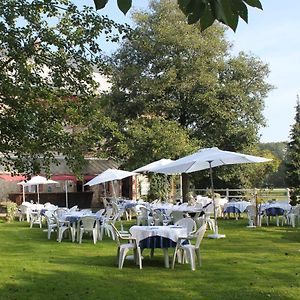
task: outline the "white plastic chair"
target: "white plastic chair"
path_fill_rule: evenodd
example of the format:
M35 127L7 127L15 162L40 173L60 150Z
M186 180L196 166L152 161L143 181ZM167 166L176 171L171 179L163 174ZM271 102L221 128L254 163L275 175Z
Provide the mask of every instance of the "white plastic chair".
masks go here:
M300 223L300 204L297 204L296 206L292 208L292 211L295 216L295 222L297 219L298 226Z
M76 241L75 240L75 231L73 231L70 225L70 222L64 219L65 218L60 218L55 214L53 214L54 219L55 218L57 226L57 241L60 242L61 242L65 233L66 232L68 231L71 237L72 242Z
M30 222L30 214L31 210L30 209L27 205L21 204L18 209L19 209L19 221L24 221L26 219L27 222Z
M39 211L30 211L29 217L30 219L30 228L32 228L34 224L39 225L40 228L42 228L42 219L41 215Z
M196 268L196 256L199 264L199 268L201 265L200 246L204 236L206 229L206 224L203 224L197 231L194 235L187 238L179 238L174 252L173 259L172 267L174 270L176 260L176 256L178 256L180 252L180 250L184 251L184 257L186 256L187 257L187 261L191 264L191 269L193 272ZM184 240L193 240L191 239L196 239L195 245L191 244L192 243L184 244L181 242Z
M93 241L95 245L96 244L98 237L98 221L95 217L87 216L83 216L82 218L81 216L79 223L80 221L79 234L79 242L81 245L82 241L83 233L92 233L93 237Z
M46 219L47 227L47 238L50 239L51 237L51 233L57 230L57 223L55 217L53 217L52 213L48 211L46 211L44 215L45 219Z
M113 208L109 206L108 205L104 213L102 213L102 217L101 219L102 223L100 227L99 238L101 240L103 239L104 233L105 232L107 236L112 238L113 240L114 238L114 234L112 231L112 229L110 225L109 227L110 223L114 220Z
M139 246L137 244L135 239L129 234L121 234L114 224L109 224L112 228L115 235L115 239L117 243L118 246L117 255L118 268L121 269L123 268L124 262L128 252L131 250L135 251L134 252L135 262L138 264L140 269L142 269L142 259L141 250ZM120 240L125 240L127 243L122 244Z
M256 206L254 205L248 205L245 210L247 213L248 218L249 222L249 227L251 227L255 226L255 221L257 212L256 211Z
M137 214L136 219L137 217L137 225L150 225L153 220L153 217L149 216L150 212L151 212L150 209L149 209L142 205L137 205L136 209Z

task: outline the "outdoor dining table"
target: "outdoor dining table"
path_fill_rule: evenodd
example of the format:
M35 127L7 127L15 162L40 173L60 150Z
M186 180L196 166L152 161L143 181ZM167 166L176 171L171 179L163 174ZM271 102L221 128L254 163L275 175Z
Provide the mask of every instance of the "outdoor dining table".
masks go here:
M291 205L287 202L281 201L272 201L272 202L261 204L259 208L260 220L262 216L266 216L268 219L269 222L270 217L276 217L276 223L278 227L279 225L279 216L283 216L287 214L291 209Z
M132 226L129 231L130 231L131 235L135 238L137 243L141 249L141 251L146 248L154 250L155 248L159 248L163 250L164 256L165 267L169 269L169 261L168 248L175 248L177 243L178 239L181 238L187 237L187 229L180 226L171 225L169 226Z
M159 204L157 205L152 205L151 208L153 210L159 210L163 212L166 216L170 216L171 213L175 211L177 212L177 211L190 214L191 215L195 215L193 214L199 213L203 211L203 208L199 206L195 205L179 205L163 204Z
M96 217L94 218L98 220L97 226L100 226L102 216L100 216L96 213L87 213L85 212L83 213L79 211L76 211L72 212L68 212L64 214L64 220L68 221L75 231L76 232L78 233L79 232L80 224L80 218L84 217L82 216ZM78 243L79 239L79 234L77 234L76 242L77 241Z
M231 202L225 203L223 209L224 213L243 213L250 204L251 206L251 203L247 201L239 201L235 202Z

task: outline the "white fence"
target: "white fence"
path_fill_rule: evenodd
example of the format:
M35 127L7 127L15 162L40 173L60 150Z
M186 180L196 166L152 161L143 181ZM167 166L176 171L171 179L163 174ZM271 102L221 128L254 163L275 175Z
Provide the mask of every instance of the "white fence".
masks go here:
M262 200L265 201L273 200L282 201L290 201L290 191L288 188L284 189L230 189L226 188L228 189L214 189L215 193L217 193L221 195L221 197L225 197L229 200L236 199L248 200L255 199L256 196ZM195 190L191 190L194 196L199 195L209 195L210 193L210 189L193 189Z

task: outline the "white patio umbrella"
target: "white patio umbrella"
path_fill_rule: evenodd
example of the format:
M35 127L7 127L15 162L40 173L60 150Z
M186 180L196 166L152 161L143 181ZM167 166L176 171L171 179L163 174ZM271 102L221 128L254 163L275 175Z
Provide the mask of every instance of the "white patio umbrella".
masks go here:
M214 208L215 230L214 234L208 236L211 238L223 238L226 236L218 234L218 230L216 212L215 202L214 195L214 189L212 168L218 166L235 164L256 163L268 162L272 160L271 159L239 153L221 150L215 147L209 148L202 149L197 152L187 156L179 159L171 163L164 167L155 170L155 172L167 174L184 173L190 173L206 169L210 169L210 175L212 195L213 204Z
M112 183L114 197L116 197L116 195L113 182L115 180L120 180L124 178L136 175L138 175L137 173L133 172L126 171L117 169L108 169L102 173L98 175L94 178L85 184L86 187L86 185L91 186L96 185L101 183L105 183L111 181Z
M42 184L50 184L57 183L57 181L52 180L42 176L37 175L39 176L37 176L32 177L30 180L26 181L24 181L17 183L20 185L22 185L23 189L23 201L25 201L25 194L24 190L25 186L30 186L35 185L37 186L38 202L38 204L40 199L39 190L39 185Z
M152 171L158 168L163 167L174 161L170 159L161 159L157 161L155 161L137 169L132 172L141 172L139 173L146 172L154 172Z

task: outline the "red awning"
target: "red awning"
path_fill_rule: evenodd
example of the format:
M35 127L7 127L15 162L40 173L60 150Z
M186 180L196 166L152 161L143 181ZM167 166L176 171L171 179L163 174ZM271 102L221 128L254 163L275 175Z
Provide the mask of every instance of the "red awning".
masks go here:
M55 175L51 176L52 181L53 180L57 180L55 181L59 180L63 181L64 180L77 181L77 177L75 175L61 174L59 175Z
M21 181L26 179L26 177L21 175L19 175L13 176L9 174L1 174L0 177L0 179L11 182L16 182Z

